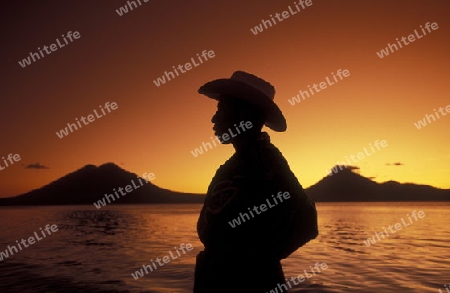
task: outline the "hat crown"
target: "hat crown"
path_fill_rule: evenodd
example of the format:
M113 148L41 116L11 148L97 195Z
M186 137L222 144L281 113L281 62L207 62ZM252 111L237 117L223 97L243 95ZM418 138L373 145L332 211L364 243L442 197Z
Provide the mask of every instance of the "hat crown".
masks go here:
M273 101L274 100L275 92L275 88L268 82L252 74L242 71L235 71L232 75L230 79L233 80L243 83L259 91L269 98Z
M222 98L233 97L244 100L260 108L266 116L266 120L265 125L270 128L276 131L281 132L285 131L287 126L286 121L281 111L274 101L275 89L270 83L252 74L242 71L235 71L230 78L223 78L214 80L206 83L199 88L198 92L205 95L210 98L217 100Z

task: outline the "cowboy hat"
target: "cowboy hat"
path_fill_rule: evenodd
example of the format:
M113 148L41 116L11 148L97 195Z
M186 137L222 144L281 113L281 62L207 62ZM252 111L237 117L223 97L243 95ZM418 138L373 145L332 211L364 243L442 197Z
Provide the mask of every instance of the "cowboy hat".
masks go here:
M265 125L275 131L282 132L287 129L286 121L279 107L274 103L275 89L270 83L252 74L242 71L235 71L230 78L217 79L206 83L199 88L198 92L210 98L217 100L225 96L230 96L244 100L262 110L265 115L266 119Z

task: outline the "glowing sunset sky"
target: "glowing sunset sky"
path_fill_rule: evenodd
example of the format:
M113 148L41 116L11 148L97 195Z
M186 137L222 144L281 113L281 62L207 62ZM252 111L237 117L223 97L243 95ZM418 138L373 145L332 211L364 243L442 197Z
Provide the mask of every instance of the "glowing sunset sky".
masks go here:
M287 119L287 132L279 133L266 129L275 145L279 148L304 187L314 184L337 162L363 151L377 140L386 140L387 146L355 163L362 175L380 182L391 180L450 188L450 113L417 130L414 123L450 104L450 18L450 1L312 1L312 5L256 35L249 30L272 16L294 7L294 1L271 1L270 5L260 1L149 1L121 16L116 11L127 1L55 1L1 4L2 22L0 33L2 42L1 69L2 77L0 127L1 131L0 158L19 153L21 160L0 171L0 197L13 196L42 186L86 165L113 162L134 173L154 172L156 185L178 191L204 193L216 170L235 151L231 145L215 147L196 158L190 153L213 136L211 118L216 109L216 102L196 93L205 82L218 78L228 78L237 69L258 75L273 84L277 91L275 99ZM203 50L214 51L214 57L158 87L152 82L174 66L188 62ZM107 102L116 102L119 108L60 139L55 132L98 109ZM347 69L350 75L293 106L287 100L324 80L340 69ZM79 37L23 68L17 63L44 46L50 46L69 32L79 32ZM424 36L381 59L376 53L404 37L414 34L414 29ZM436 21L438 28L424 35L419 27Z

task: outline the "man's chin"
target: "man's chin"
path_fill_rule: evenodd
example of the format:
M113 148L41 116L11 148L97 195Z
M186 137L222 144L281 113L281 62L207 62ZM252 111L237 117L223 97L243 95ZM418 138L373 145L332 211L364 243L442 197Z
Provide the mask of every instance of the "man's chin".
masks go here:
M221 138L216 134L215 134L217 138L218 136L218 141L222 144L229 144L232 142L229 140L224 140Z

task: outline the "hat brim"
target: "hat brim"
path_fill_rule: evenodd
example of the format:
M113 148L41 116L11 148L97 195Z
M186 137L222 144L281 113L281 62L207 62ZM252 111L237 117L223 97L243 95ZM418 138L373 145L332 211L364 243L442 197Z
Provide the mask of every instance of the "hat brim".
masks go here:
M258 90L242 82L229 79L217 79L206 83L199 88L198 92L212 99L219 100L222 95L232 96L244 100L261 109L265 113L266 119L265 125L275 131L280 132L286 131L287 127L286 121L279 107L268 97Z

